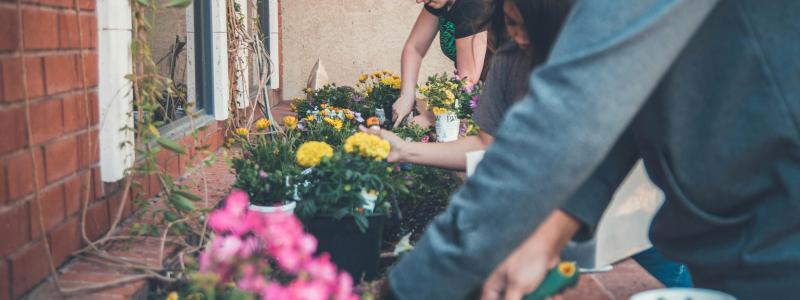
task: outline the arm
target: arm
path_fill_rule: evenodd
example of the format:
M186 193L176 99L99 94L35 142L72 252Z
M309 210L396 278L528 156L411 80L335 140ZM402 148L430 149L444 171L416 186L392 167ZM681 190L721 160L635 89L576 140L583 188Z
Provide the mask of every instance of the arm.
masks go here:
M420 13L416 21L404 46L401 59L401 93L399 97L393 105L393 117L396 127L411 111L415 102L416 90L416 85L422 60L430 47L437 33L438 27L438 18L423 8Z
M449 169L461 171L466 170L466 153L473 151L484 150L492 143L493 137L486 132L481 132L476 136L468 136L451 142L441 143L401 142L392 148L392 152L396 153L396 161Z
M465 77L473 84L479 81L485 58L487 46L487 31L482 31L482 32L466 37L458 39L455 42L457 56L456 57L456 66L458 73L462 78Z
M510 111L475 174L453 198L446 211L435 219L414 251L403 257L390 274L390 285L400 299L461 299L483 282L495 266L532 233L551 211L563 204L589 176L606 155L710 11L715 7L715 0L630 0L626 1L582 1L575 6L547 63L532 74L530 94Z

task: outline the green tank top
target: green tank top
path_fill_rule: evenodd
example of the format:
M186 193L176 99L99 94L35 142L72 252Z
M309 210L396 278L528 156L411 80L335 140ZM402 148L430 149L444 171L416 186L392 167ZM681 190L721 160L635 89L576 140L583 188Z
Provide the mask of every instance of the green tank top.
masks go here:
M442 17L439 17L439 35L440 45L441 49L445 56L446 56L454 62L456 62L455 32L455 24Z

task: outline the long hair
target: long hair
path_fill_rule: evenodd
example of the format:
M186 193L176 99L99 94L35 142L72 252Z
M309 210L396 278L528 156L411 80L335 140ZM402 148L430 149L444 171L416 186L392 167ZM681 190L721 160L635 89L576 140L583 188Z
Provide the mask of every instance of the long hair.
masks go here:
M533 56L532 64L537 65L546 61L552 48L558 36L562 26L568 15L573 1L569 0L504 0L509 1L516 6L521 15L528 38L533 48Z

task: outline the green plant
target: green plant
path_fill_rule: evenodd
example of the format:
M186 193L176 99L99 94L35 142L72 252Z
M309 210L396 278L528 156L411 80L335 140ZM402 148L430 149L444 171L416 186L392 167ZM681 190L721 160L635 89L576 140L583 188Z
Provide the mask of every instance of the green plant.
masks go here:
M448 77L447 73L431 75L424 86L419 87L420 93L424 95L428 104L429 108L436 116L447 113L455 113L458 118L463 119L467 119L472 117L473 109L477 101L477 97L480 93L480 84L471 85L468 81L457 76Z
M294 191L292 181L299 173L300 169L294 162L297 133L295 129L288 129L285 134L278 133L253 135L239 138L242 150L242 156L232 159L232 164L236 173L236 180L233 186L243 190L248 194L251 203L262 206L269 206L281 204L287 200L293 199Z
M383 71L376 71L371 74L361 74L358 80L359 82L357 85L359 91L364 97L367 111L365 113L369 116L374 115L377 109L383 109L386 119L391 120L392 116L392 105L400 95L401 80L399 76L385 70Z
M315 141L323 141L331 145L338 146L342 145L345 139L356 131L360 120L356 117L356 113L349 110L334 107L330 107L322 103L320 110L315 114L309 115L302 119L299 128L302 130L298 142Z
M347 216L353 216L359 228L365 230L368 226L367 215L385 213L390 210L389 197L407 191L403 181L393 176L394 167L384 160L389 152L389 143L377 137L363 133L357 133L347 139L342 150L333 152L328 144L317 143L304 144L297 152L297 160L301 165L311 168L301 176L300 199L296 213L304 220L316 216L329 216L337 219Z

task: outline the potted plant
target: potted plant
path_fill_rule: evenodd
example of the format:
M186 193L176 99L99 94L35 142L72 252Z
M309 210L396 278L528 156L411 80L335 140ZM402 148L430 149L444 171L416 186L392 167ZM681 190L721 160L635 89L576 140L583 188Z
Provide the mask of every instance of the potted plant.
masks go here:
M400 96L401 81L400 77L389 71L384 70L382 71L376 71L371 74L361 74L358 80L357 86L364 97L374 115L378 117L382 126L389 128L391 123L385 121L392 121L392 103Z
M457 139L459 135L460 119L470 119L472 115L472 109L477 103L477 97L480 88L476 85L471 85L465 78L461 78L456 75L448 78L447 73L430 76L424 85L419 88L420 93L424 95L426 99L428 107L435 116L435 128L438 142L449 142Z
M388 142L376 136L358 132L347 138L342 148L335 150L327 143L316 141L309 141L300 146L297 151L297 161L300 166L311 169L300 177L305 182L300 189L301 200L298 204L297 215L304 220L309 232L318 237L320 250L330 253L333 261L357 279L372 279L376 277L382 237L382 228L385 218L391 207L388 201L388 197L405 190L403 182L392 177L393 169L385 160L389 153L390 147Z
M241 145L242 155L231 160L236 174L236 180L232 186L241 190L248 194L250 201L250 209L261 213L286 212L293 212L296 205L294 197L295 186L292 181L300 172L299 167L293 163L296 132L292 127L287 126L287 131L282 134L278 132L270 133L265 132L271 123L266 119L261 119L255 122L256 132L252 134L245 128L240 128L236 130Z

